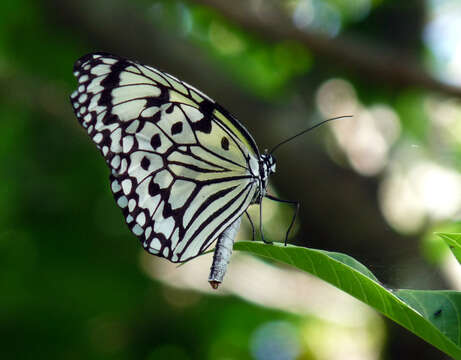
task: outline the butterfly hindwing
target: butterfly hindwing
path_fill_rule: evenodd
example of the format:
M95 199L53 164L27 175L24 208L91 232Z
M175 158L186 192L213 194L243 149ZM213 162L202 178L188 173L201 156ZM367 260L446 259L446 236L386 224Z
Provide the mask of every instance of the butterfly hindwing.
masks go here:
M200 254L214 241L221 232L243 213L253 200L258 190L258 152L255 142L242 125L206 95L172 76L147 66L106 54L88 54L76 62L74 72L79 82L78 89L71 96L71 101L78 119L100 150L111 170L111 189L131 231L140 239L145 249L151 253L167 258L174 262L183 261Z

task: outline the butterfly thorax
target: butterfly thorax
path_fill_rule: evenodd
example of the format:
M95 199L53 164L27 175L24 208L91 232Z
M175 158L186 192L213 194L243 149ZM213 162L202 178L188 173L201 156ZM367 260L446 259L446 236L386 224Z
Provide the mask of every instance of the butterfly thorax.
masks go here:
M261 198L265 196L269 178L271 174L275 173L276 169L276 161L274 156L270 154L266 152L266 153L260 155L259 162L259 170L260 190L256 193L252 203L260 203Z

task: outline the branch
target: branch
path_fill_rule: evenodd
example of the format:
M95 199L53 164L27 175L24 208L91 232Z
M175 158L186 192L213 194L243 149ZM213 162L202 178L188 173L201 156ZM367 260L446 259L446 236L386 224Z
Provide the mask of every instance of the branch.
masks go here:
M220 0L194 0L194 1L215 9L225 17L243 28L256 34L270 41L295 40L304 45L317 56L324 58L335 64L353 72L367 81L371 80L375 82L388 84L398 87L415 87L438 92L457 97L461 97L461 87L453 86L440 81L429 74L416 61L404 56L399 52L387 48L374 46L342 37L330 38L321 34L299 29L294 26L291 20L280 11L276 11L267 7L255 9L250 7L247 2Z

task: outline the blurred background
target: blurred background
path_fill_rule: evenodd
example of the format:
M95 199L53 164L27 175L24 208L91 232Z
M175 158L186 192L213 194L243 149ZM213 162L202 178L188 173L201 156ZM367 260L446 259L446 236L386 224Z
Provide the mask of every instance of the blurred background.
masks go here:
M459 268L433 231L460 231L461 189L461 38L461 2L454 0L286 0L282 1L204 0L191 1L129 0L11 0L2 2L0 14L0 349L2 359L221 359L302 360L445 359L444 355L404 329L387 320L349 296L312 277L282 266L235 253L222 289L212 292L206 280L212 256L203 256L180 267L144 253L135 237L129 232L110 192L106 165L72 113L68 97L77 84L71 73L74 61L87 52L106 51L158 67L199 88L227 108L251 131L262 151L325 118L348 114L354 117L330 123L277 150L278 170L271 180L271 191L282 198L301 201L300 215L290 243L346 253L368 266L387 287L421 289L461 289ZM269 240L281 241L292 216L292 208L264 201L264 229ZM251 239L248 223L243 224L239 239ZM256 206L251 213L255 222L258 218Z

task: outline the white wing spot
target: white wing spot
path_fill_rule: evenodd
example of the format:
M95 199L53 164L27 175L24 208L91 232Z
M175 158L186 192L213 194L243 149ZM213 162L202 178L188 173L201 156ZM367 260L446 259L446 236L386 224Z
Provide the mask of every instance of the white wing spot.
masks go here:
M124 194L129 194L131 192L132 186L132 181L129 179L124 179L121 184Z
M128 199L124 196L120 197L117 201L117 205L118 203L119 207L124 208L128 205Z
M79 97L78 101L81 103L85 102L88 98L88 95L85 93L84 93Z
M85 82L89 79L88 75L84 74L86 75L82 75L78 80L80 84L81 83ZM77 74L76 76L78 76Z
M134 234L138 236L142 234L143 232L143 230L139 224L135 224L132 230Z
M119 155L116 155L112 158L111 165L113 168L118 168L120 165L120 157Z
M103 135L101 133L97 133L93 138L94 142L95 142L99 144L103 139Z
M128 210L131 212L135 209L136 205L136 201L134 199L130 199L128 203Z
M145 214L142 212L137 216L136 221L140 226L144 226L145 225L146 217L145 219Z
M117 181L113 181L111 186L114 193L118 193L121 189L121 187L118 181L116 180Z
M154 251L158 252L160 250L161 246L161 244L158 238L154 238L154 240L153 238L150 244L150 249L152 249Z

